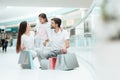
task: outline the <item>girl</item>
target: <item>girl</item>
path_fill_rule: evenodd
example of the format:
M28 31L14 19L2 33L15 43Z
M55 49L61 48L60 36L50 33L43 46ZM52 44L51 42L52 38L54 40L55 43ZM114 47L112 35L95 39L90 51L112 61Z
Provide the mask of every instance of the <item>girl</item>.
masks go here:
M45 13L41 13L39 16L39 20L40 22L36 25L35 30L36 28L36 47L40 47L38 48L46 46L46 44L48 41L49 40L48 37L50 33L49 34L50 30L50 23L49 25L47 17Z

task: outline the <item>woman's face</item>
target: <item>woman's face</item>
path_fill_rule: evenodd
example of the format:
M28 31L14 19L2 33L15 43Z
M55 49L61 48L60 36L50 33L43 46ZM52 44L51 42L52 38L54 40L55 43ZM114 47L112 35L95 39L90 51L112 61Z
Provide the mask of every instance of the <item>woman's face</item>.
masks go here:
M31 27L29 23L27 23L27 29L25 30L30 31L31 29Z
M41 17L39 17L39 20L41 24L45 23L45 19Z

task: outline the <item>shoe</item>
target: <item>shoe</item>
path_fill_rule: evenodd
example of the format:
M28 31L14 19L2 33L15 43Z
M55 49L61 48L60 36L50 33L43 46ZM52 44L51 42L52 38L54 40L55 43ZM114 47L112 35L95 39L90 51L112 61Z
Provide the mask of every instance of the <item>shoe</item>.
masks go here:
M44 68L40 67L38 67L42 70L49 70Z

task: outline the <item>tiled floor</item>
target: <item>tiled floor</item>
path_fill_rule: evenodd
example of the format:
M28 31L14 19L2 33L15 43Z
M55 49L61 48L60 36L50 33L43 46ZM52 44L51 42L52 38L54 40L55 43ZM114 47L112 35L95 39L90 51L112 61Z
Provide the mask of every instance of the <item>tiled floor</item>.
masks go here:
M22 70L17 63L18 62L19 54L17 54L15 53L15 49L14 47L10 47L9 49L8 47L8 51L9 52L5 53L0 52L0 80L95 80L95 76L94 63L93 55L94 55L90 49L80 49L76 50L72 49L72 51L76 51L77 58L79 62L80 67L75 69L75 70L68 71L54 70L43 70L39 69L39 63L37 57L34 61L35 69L31 70ZM70 48L69 50L71 50Z

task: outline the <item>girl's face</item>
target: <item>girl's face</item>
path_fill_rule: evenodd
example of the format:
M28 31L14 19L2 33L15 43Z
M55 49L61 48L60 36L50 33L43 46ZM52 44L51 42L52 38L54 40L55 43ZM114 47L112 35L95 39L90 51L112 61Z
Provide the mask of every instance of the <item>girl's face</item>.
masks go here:
M30 31L31 29L31 27L29 23L27 23L27 29L25 30Z
M39 17L39 20L41 24L44 24L46 19L45 19L41 17Z

